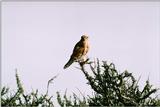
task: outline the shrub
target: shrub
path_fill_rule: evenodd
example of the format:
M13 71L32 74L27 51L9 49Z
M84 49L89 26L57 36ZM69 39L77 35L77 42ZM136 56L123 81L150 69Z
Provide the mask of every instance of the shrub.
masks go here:
M46 106L44 107L49 106L47 107L52 106L52 107L54 106L52 100L51 102L52 96L50 98L48 95L48 88L47 91L45 94L43 94L39 95L38 90L34 91L30 92L32 93L26 94L25 95L24 90L18 75L16 71L16 79L17 85L17 89L15 93L9 93L9 88L5 87L4 86L1 90L1 105L4 106L43 106L41 107ZM49 87L48 86L51 81L52 80L48 81L48 83L47 87Z
M159 90L157 89L153 89L149 82L149 80L147 80L142 90L140 90L138 84L138 80L136 80L132 74L127 71L120 73L115 69L115 65L112 63L108 64L106 61L102 61L102 64L100 64L100 62L97 58L97 62L93 63L95 64L88 63L89 67L90 65L90 70L92 73L93 74L89 74L89 70L86 70L85 67L86 63L80 63L79 62L81 71L83 72L88 82L86 83L91 86L92 90L94 91L94 95L87 98L84 98L83 102L85 102L85 105L94 106L146 106L160 106L160 99L149 97L153 94ZM70 106L74 106L74 103L70 103ZM66 102L65 98L64 101L60 101L62 102ZM81 100L78 100L80 105ZM59 96L59 95L60 94L56 95Z
M108 63L105 61L100 62L97 58L97 61L93 63L88 61L79 63L80 64L80 68L79 68L85 76L87 81L87 83L92 89L94 93L92 96L83 96L83 99L78 98L76 94L71 95L68 98L66 94L67 90L64 95L61 95L58 91L57 94L57 100L58 104L62 107L71 106L75 107L76 106L84 107L89 106L160 106L160 100L157 95L155 98L154 98L150 96L154 94L159 90L151 87L153 86L149 83L149 80L147 80L142 90L139 89L138 82L132 74L127 71L125 71L121 73L117 71L114 64L112 63ZM30 92L32 93L26 94L25 95L24 89L22 85L18 75L16 71L16 75L17 89L15 93L11 93L9 92L9 88L4 86L1 90L1 105L4 106L32 106L53 107L54 105L52 101L53 96L48 96L48 93L49 85L57 76L54 77L49 80L47 86L47 90L45 94L43 94L39 95L38 90ZM85 69L88 67L89 65L89 69Z

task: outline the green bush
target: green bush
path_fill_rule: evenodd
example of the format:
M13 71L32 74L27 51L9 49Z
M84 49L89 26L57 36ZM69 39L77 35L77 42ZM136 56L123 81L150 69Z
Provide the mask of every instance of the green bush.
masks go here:
M38 90L34 91L30 92L32 93L26 94L25 95L24 90L22 86L21 82L17 73L16 71L16 77L17 87L17 91L14 93L9 93L9 88L5 87L4 86L1 90L1 105L4 106L43 106L41 107L46 106L44 107L48 106L46 107L52 106L52 107L54 106L52 100L51 102L52 96L50 98L48 95L48 88L46 94L42 95L44 94L40 95L38 94ZM50 82L49 80L48 84Z
M112 63L108 63L105 61L100 62L98 59L96 62L92 63L87 61L85 62L78 63L80 64L80 69L85 76L87 81L87 84L91 87L94 92L95 93L91 96L83 96L82 95L83 99L78 98L76 94L70 95L68 98L67 94L66 96L67 90L64 95L61 95L58 91L57 94L57 100L58 104L62 107L71 106L75 107L76 106L84 107L89 106L160 106L160 99L157 97L154 98L150 95L155 95L158 90L159 89L155 89L151 87L153 86L149 83L149 80L147 80L142 90L139 89L138 82L132 74L127 71L120 73L116 70L115 65ZM54 105L52 99L53 96L48 96L48 91L49 85L57 76L54 77L48 81L46 93L40 95L37 90L32 92L28 94L25 94L24 89L22 85L18 75L16 71L16 75L17 89L15 93L11 93L9 92L9 88L5 87L2 87L1 92L1 105L4 106L36 106L53 107Z
M157 89L153 89L148 80L146 82L143 89L141 90L139 89L138 82L134 77L132 74L127 71L120 73L115 69L115 65L113 63L107 64L107 62L103 60L101 65L98 59L96 60L98 61L93 64L89 63L91 74L89 74L89 70L86 70L84 66L88 64L80 63L80 68L81 70L84 74L88 82L87 84L90 85L94 92L94 94L93 96L85 97L82 101L78 99L75 99L80 103L77 105L81 105L81 102L84 102L83 105L94 106L160 106L160 98L159 100L156 96L155 98L149 97L153 94L159 90ZM70 101L69 106L75 106L75 104ZM69 101L65 100L67 98L63 98L65 99L58 102L68 102ZM59 98L59 93L57 95ZM61 106L62 103L60 103ZM66 106L68 106L67 103Z

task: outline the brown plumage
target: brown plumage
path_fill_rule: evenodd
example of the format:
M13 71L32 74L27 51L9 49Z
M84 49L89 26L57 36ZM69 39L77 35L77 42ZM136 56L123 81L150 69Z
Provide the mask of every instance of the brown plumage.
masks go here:
M73 62L82 60L86 55L88 53L89 47L88 40L88 36L84 35L83 36L82 34L81 39L75 46L73 50L73 52L71 56L70 57L69 61L65 64L64 69L65 69L70 66Z

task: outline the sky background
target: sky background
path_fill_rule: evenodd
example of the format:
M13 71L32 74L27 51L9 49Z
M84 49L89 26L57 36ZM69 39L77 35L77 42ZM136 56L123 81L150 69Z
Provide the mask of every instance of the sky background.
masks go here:
M25 89L25 91L29 93L33 89L39 89L40 93L46 92L47 81L55 75L59 74L58 78L55 79L54 83L50 85L49 94L52 95L57 91L64 93L67 88L68 93L75 93L80 94L78 88L85 95L91 95L91 88L86 84L87 82L83 73L75 67L80 67L76 62L67 69L63 69L64 64L68 61L72 52L74 46L80 39L81 35L85 34L89 34L90 48L88 56L92 61L96 58L114 63L119 72L126 70L133 73L133 75L138 79L141 75L140 86L143 87L145 82L148 78L153 85L160 88L160 48L160 3L156 2L103 2L31 2L2 2L2 54L2 86L7 86L14 90L16 89L15 70L17 67L18 73Z

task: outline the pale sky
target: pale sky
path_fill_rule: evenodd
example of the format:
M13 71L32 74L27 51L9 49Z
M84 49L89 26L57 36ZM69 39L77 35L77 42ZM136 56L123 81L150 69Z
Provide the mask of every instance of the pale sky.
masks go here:
M2 74L2 86L9 86L13 91L16 87L15 72L15 68L18 68L18 73L22 82L26 92L30 92L33 89L39 89L40 93L46 92L47 81L52 77L59 74L58 78L54 82L50 87L49 94L52 95L57 91L64 93L67 88L69 94L73 92L79 94L78 87L86 96L91 94L90 87L86 84L87 82L83 73L75 67L80 67L76 62L68 68L64 70L63 67L68 60L72 52L74 46L80 39L81 35L88 34L91 47L87 56L92 60L96 58L114 63L119 72L126 70L133 73L137 80L140 75L141 77L139 85L143 86L148 77L151 83L155 86L160 88L160 49L160 3L156 2L104 2L31 2L2 2Z

